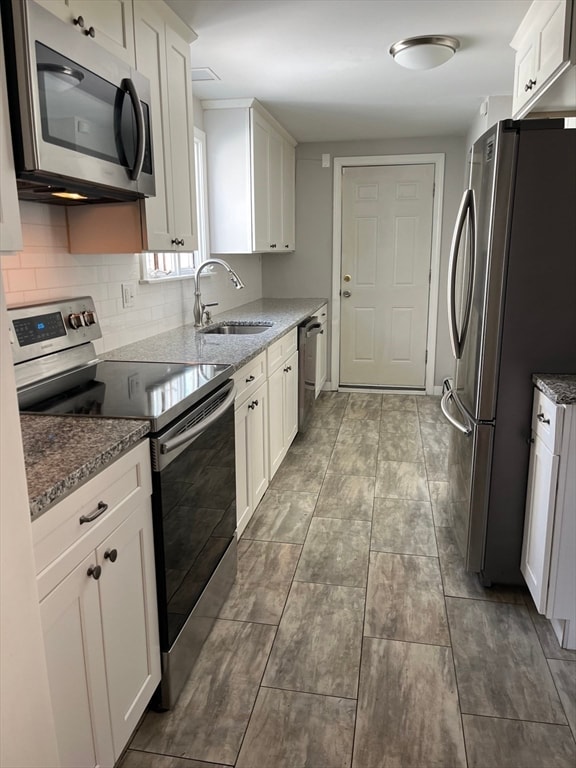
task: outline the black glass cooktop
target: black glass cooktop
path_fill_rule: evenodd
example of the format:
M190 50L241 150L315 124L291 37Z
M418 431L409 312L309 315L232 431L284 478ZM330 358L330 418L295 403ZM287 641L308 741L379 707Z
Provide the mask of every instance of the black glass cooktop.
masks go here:
M52 380L27 388L19 393L20 410L24 412L64 415L82 415L109 418L132 418L150 420L152 431L159 431L230 378L233 371L232 366L217 364L174 364L146 362L102 361Z

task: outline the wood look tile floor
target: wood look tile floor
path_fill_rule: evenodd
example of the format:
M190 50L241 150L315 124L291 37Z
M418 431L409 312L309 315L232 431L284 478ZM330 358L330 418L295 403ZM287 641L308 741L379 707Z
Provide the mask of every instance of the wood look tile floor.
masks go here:
M447 429L439 408L439 397L322 393L308 434L297 437L239 543L238 580L174 710L164 714L148 711L118 768L457 768L573 768L576 764L576 653L560 649L549 623L537 613L527 592L518 588L483 589L475 576L465 573L453 530L447 495Z

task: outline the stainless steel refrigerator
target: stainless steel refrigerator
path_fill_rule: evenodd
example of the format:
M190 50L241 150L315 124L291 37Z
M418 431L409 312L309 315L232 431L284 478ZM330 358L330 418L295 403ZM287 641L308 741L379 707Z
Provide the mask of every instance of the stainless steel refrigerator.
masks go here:
M529 456L533 373L576 373L576 130L564 128L564 120L510 120L498 123L475 143L471 153L470 184L463 197L453 235L448 282L448 309L452 348L456 361L454 380L446 380L441 405L450 425L448 460L448 501L453 531L469 571L478 572L482 584L522 584L520 561Z

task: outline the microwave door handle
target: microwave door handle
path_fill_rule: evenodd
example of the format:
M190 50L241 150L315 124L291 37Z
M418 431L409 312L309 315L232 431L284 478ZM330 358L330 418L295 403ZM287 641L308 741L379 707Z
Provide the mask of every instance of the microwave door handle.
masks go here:
M459 249L462 233L470 205L470 201L472 194L472 190L468 189L464 192L458 213L451 246L448 275L448 316L451 345L454 357L457 361L461 356L461 339L458 333L455 302L456 276Z
M205 419L179 435L160 444L160 454L166 454L195 439L219 419L235 400L236 391L235 386L232 385L226 398L216 410L215 410Z
M137 149L134 164L130 172L130 178L136 181L140 176L143 166L145 150L145 122L143 109L134 83L131 78L125 78L122 83L124 89L128 94L131 100L136 119L137 135Z

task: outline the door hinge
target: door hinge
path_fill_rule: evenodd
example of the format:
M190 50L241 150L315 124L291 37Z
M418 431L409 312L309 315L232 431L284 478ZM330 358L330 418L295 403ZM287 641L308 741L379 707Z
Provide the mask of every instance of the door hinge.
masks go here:
M428 360L428 350L426 350L425 355L425 364L427 364Z
M436 186L436 182L433 182L433 197L435 196Z
M431 267L429 270L429 284L431 284Z

